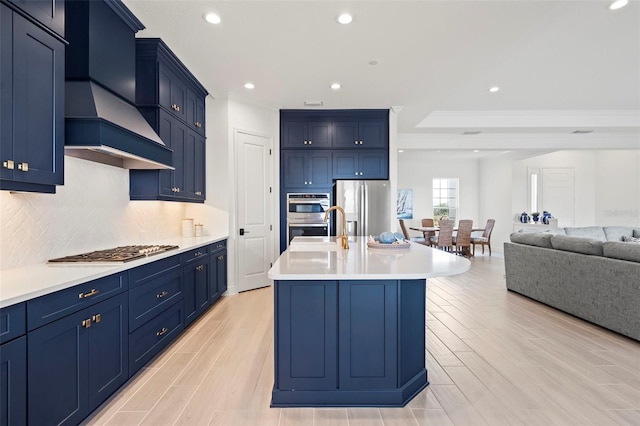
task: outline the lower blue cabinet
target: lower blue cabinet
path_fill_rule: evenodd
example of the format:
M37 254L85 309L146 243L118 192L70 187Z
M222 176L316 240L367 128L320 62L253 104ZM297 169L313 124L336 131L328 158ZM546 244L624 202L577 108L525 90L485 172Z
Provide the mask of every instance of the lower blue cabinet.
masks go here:
M30 424L39 425L77 424L116 390L128 379L128 335L128 301L127 294L123 293L41 327L29 333L28 337L29 341L27 357L29 376L28 401L28 416Z
M0 345L0 425L5 426L18 426L27 424L27 339L25 335L19 338L4 344Z
M213 303L221 297L227 289L227 258L226 241L214 244L211 249L209 282L211 303Z
M211 302L210 294L209 275L209 267L210 263L209 256L203 256L202 258L192 262L183 268L184 284L184 288L183 292L184 296L185 314L185 327L191 323L209 307Z

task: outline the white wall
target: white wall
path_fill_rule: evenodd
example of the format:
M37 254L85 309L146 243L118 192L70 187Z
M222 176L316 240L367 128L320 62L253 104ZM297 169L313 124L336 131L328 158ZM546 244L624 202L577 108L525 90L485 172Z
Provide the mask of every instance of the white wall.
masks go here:
M459 206L458 219L472 219L475 226L484 226L484 222L480 225L478 184L479 176L478 161L474 159L448 159L441 155L436 155L428 151L406 150L402 153L398 153L397 178L398 182L397 189L413 189L414 209L414 219L404 221L410 226L419 225L422 218L433 218L432 197L432 179L437 178L459 178ZM416 231L410 231L412 236L420 236Z
M478 183L479 205L479 228L486 224L486 219L496 219L495 225L491 237L492 252L503 252L503 243L509 240L509 236L513 231L512 196L513 189L512 172L512 158L506 155L486 158L479 161L479 178Z
M595 171L595 195L596 199L595 210L595 223L599 225L613 225L640 226L640 150L625 150L621 151L598 151Z

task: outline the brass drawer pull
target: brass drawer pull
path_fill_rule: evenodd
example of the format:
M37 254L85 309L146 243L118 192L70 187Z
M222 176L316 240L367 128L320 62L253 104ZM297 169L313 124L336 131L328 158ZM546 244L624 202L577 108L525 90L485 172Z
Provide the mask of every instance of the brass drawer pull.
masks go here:
M221 255L216 258L219 260L224 260L224 256L222 255Z
M3 162L3 167L7 169L13 170L15 166L13 160L8 160Z
M155 334L157 334L157 336L161 336L165 334L168 330L168 328L164 327L163 328Z
M166 296L167 294L168 296L168 292L167 291L163 291L155 296L159 299L160 299Z
M196 270L200 271L204 270L204 265L198 265L196 268Z
M202 127L202 123L201 123L197 121L194 123L196 127L200 128Z
M196 252L194 255L194 257L200 256L204 254L201 252Z
M95 289L92 289L90 292L86 293L80 293L79 295L79 299L87 298L95 295L99 293L99 290Z
M195 195L200 196L202 195L202 192L201 191L197 191L196 190Z
M178 112L180 111L180 106L176 105L178 104L173 104L172 103L171 108L174 110Z
M91 319L86 319L82 321L82 327L86 328L90 328L91 324Z
M101 314L96 314L95 316L94 314L92 318L93 322L98 323L101 321Z
M29 170L29 168L28 163L24 162L25 163L19 163L18 165L18 169L24 172L28 172Z

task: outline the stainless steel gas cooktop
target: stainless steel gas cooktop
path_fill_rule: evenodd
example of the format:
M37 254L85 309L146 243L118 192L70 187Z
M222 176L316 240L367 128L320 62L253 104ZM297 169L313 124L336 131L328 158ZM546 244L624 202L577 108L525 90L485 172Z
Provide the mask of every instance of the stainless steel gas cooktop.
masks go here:
M48 263L122 263L131 261L178 248L180 247L176 245L132 245L130 246L123 246L109 249L74 255L49 260Z

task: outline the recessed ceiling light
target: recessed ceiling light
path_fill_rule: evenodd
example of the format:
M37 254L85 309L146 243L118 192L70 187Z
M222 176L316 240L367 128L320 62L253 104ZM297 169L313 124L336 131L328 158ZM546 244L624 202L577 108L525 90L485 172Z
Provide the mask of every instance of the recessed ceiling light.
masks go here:
M493 86L489 88L489 92L494 93L498 92L501 89L497 86Z
M254 83L248 82L244 84L244 87L247 89L254 89L255 87Z
M627 5L628 4L628 0L615 0L609 5L609 9L612 10L616 10L621 8Z
M342 86L338 83L334 83L330 85L331 89L336 90L340 89L341 87Z
M378 64L380 62L377 60L371 60L367 63L370 65L374 66Z
M348 24L352 22L353 18L350 14L346 13L342 13L344 14L339 15L337 19L340 24Z
M479 153L481 151L477 150L472 151L475 153Z
M398 150L399 153L403 153L405 151L401 149Z
M204 16L205 21L206 21L212 24L218 24L222 21L221 20L220 16L214 13L206 13Z

